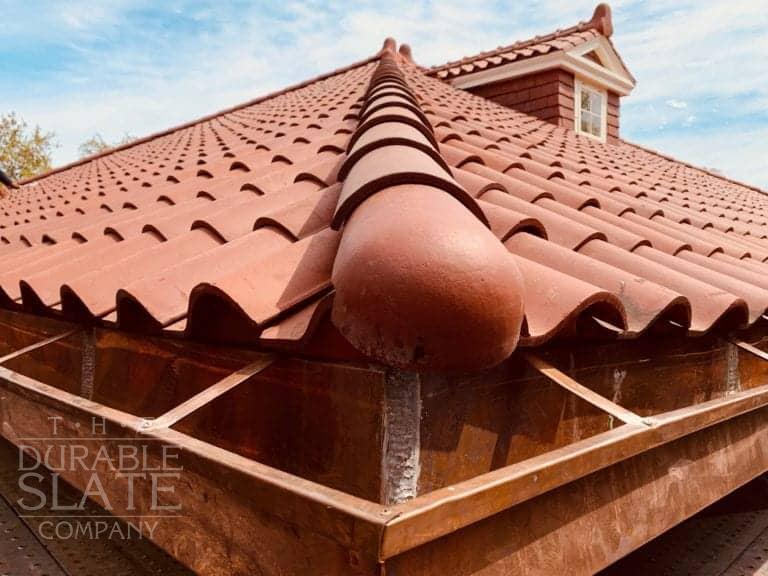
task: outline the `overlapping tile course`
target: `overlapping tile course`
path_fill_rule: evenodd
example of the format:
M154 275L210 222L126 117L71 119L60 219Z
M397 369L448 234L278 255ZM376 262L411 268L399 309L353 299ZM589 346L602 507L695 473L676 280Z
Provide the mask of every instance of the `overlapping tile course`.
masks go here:
M57 313L82 322L99 318L120 328L154 333L168 331L207 340L257 342L263 327L274 325L299 310L314 307L330 290L330 275L339 235L328 228L341 189L336 177L350 136L357 123L354 106L364 91L375 63L368 62L254 105L238 109L31 182L1 204L0 295L3 305L44 313ZM305 333L294 330L270 330L273 339L301 340Z
M629 338L648 333L700 334L759 323L768 308L768 195L627 143L605 145L450 87L413 64L408 48L397 53L391 40L377 57L289 91L167 133L25 184L0 202L0 305L84 321L100 321L123 329L216 341L301 347L329 317L359 350L386 363L423 369L473 370L498 362L519 346L537 346L559 337Z

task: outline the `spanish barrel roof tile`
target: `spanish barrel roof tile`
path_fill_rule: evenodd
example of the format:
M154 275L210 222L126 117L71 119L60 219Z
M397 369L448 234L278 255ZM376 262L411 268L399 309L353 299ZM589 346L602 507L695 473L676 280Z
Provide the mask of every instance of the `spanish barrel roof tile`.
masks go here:
M244 258L257 259L290 243L291 239L287 238L279 231L269 228L262 228L236 240L216 247L154 274L149 274L121 288L117 294L118 323L128 329L157 331L184 316L187 310L189 296L194 287L213 277L225 274L240 264Z
M641 252L629 252L605 242L590 242L581 248L580 253L654 282L682 295L688 300L691 310L690 324L687 328L693 336L705 333L721 323L726 330L746 325L748 318L748 309L744 300L735 295L699 280L664 264L645 257Z
M58 304L60 300L60 288L63 283L70 278L75 277L84 270L98 269L107 263L126 258L137 253L141 253L162 242L157 237L151 234L143 234L126 241L104 245L100 248L93 247L88 250L80 250L72 254L70 259L61 261L31 275L28 270L18 284L25 308L38 310Z
M215 248L221 244L220 240L205 230L194 230L164 243L158 243L144 251L138 252L71 278L61 285L60 293L64 316L79 320L90 319L94 317L102 317L116 310L116 294L119 289L130 284L140 278L158 273L170 268L181 261L185 261Z
M553 51L566 50L576 47L601 34L606 37L610 37L612 33L610 10L606 4L601 4L596 9L591 20L587 22L581 22L575 26L542 36L538 36L529 40L517 42L507 46L501 46L496 49L430 68L427 73L441 79L455 77L511 62L525 59L549 53Z
M508 238L514 234L521 231L526 231L533 235L545 238L547 237L546 229L538 219L526 215L509 208L503 207L492 203L479 200L478 202L489 222L491 229L498 238L503 242Z
M305 304L310 300L331 290L331 272L339 241L339 234L327 228L294 244L287 244L261 257L252 258L242 262L225 273L210 275L211 281L198 284L190 295L187 330L189 334L205 340L224 341L246 341L259 331L261 327L288 311ZM247 273L253 266L261 266L268 270L269 274L255 275Z
M551 192L519 179L513 178L507 174L496 171L480 163L473 162L463 166L463 170L473 173L498 184L509 194L528 202L535 202L543 198L554 198Z
M577 252L572 251L560 246L529 234L516 234L505 241L505 245L512 253L525 256L549 267L599 287L619 297L626 312L627 325L625 335L637 335L649 329L659 320L668 319L685 326L690 325L690 304L684 296L646 279ZM597 244L603 240L594 240Z
M521 345L533 346L551 339L561 331L579 332L579 324L583 322L582 315L590 319L595 315L624 331L627 326L626 312L620 300L615 294L529 258L516 254L515 261L521 272L523 279L523 299L526 303L524 324Z
M638 248L637 253L645 258L670 267L674 267L692 278L696 278L706 283L719 288L742 299L748 306L748 323L750 324L758 320L768 309L768 292L758 286L720 272L710 266L704 267L686 258L677 258L663 252L646 246Z
M383 363L421 370L475 370L500 362L519 346L536 346L564 338L634 338L659 331L680 336L746 327L764 316L768 303L768 199L761 191L624 141L609 146L452 87L440 79L578 46L599 34L610 36L610 15L603 6L588 23L427 71L415 65L409 50L388 40L376 56L288 89L108 151L24 182L0 200L0 306L131 330L339 357L371 357Z
M590 240L597 238L605 238L604 234L596 229L572 220L558 212L550 210L538 204L528 203L512 195L493 190L483 196L483 200L503 207L508 208L537 219L544 227L550 241L574 250Z

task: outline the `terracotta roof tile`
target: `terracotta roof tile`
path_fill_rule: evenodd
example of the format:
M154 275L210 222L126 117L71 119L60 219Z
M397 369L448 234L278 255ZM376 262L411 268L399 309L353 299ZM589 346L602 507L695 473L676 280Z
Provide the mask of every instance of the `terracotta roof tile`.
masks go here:
M454 61L432 67L424 72L427 74L443 80L447 80L504 65L575 48L599 36L604 37L609 42L613 32L612 20L610 7L606 4L599 4L595 9L591 19L565 29L560 29L548 34L521 41ZM621 61L621 56L617 55Z
M651 328L656 321L671 320L686 326L690 319L690 304L684 296L660 285L607 264L599 260L554 244L528 234L519 234L504 243L512 253L525 256L582 281L590 283L616 295L620 299L625 310L626 330L625 336L635 336ZM601 244L601 239L592 241Z
M585 316L590 322L593 315L598 316L622 330L626 329L627 322L624 307L617 296L592 284L523 256L516 254L515 261L520 269L524 282L523 300L526 302L522 344L532 346L540 344L564 332L576 334L580 330L578 325ZM600 326L596 324L592 326L592 332L597 332Z
M373 58L279 93L148 138L29 181L0 200L0 306L192 339L272 347L338 357L342 333L357 349L381 362L423 370L475 370L501 361L519 346L534 346L564 338L635 338L648 333L691 334L744 327L758 321L768 306L768 197L759 191L622 141L610 147L455 89L418 68L390 42ZM596 33L592 25L490 53L440 70L487 67L572 45Z

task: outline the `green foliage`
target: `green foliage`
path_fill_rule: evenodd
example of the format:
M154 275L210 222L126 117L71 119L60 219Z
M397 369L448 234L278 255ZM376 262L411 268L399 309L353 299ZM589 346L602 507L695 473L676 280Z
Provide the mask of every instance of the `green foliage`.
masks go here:
M0 115L0 166L3 170L12 180L17 181L37 175L51 169L51 153L57 145L54 133L50 132L44 132L38 125L31 129L26 122L12 111L11 113Z
M135 139L135 137L127 133L119 140L113 143L106 142L100 134L96 133L80 145L78 149L81 158L97 154L116 147L129 143Z

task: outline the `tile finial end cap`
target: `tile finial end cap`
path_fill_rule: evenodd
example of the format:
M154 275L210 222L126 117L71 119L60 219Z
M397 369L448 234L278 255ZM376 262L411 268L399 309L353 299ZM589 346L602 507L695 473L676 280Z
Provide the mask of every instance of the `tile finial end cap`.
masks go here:
M411 63L414 63L412 52L410 45L405 43L399 46L399 53L403 59Z
M388 53L393 56L397 51L397 45L395 39L391 37L387 37L384 41L381 49L379 53L380 57L381 56Z
M423 372L469 373L494 366L509 357L518 345L523 319L523 279L514 259L493 234L456 200L441 190L427 186L406 184L389 188L370 197L355 211L346 224L334 265L332 278L335 294L331 317L334 324L357 350L387 365Z
M603 35L608 38L612 37L613 31L612 16L611 7L606 3L601 3L596 6L590 22L591 26L598 30Z

